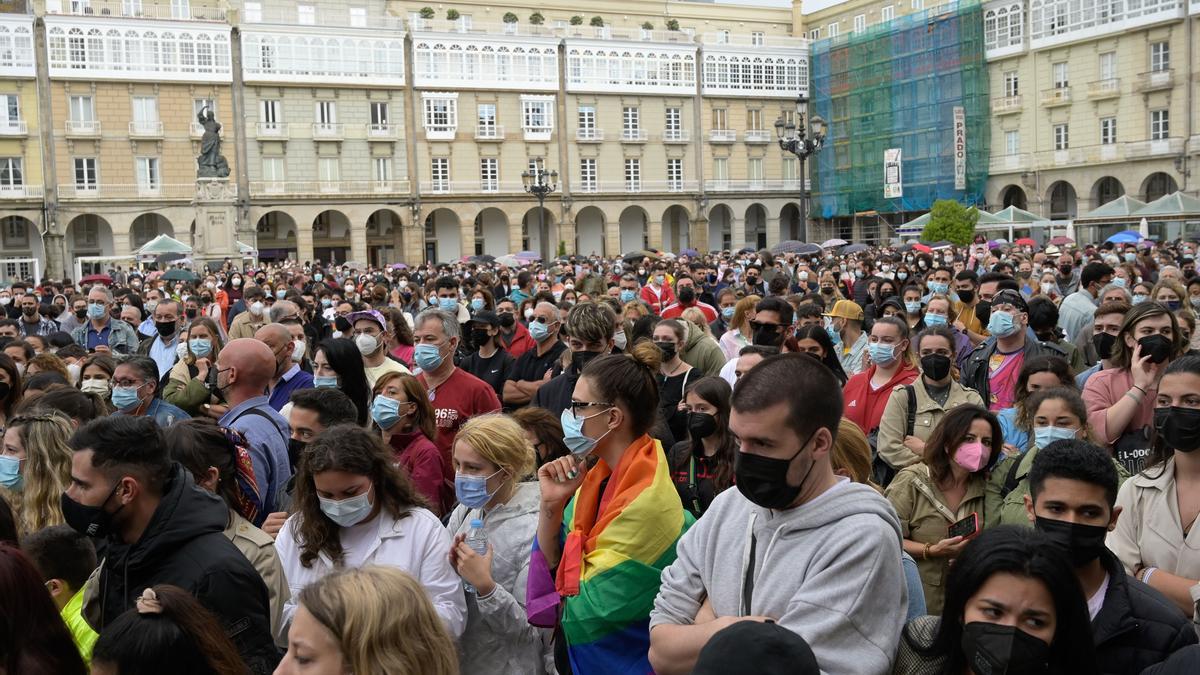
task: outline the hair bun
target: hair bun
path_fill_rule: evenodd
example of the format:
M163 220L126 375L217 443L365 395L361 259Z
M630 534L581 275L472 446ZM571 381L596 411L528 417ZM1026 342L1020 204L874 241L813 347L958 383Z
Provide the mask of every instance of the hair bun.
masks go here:
M651 340L645 339L636 343L628 353L634 362L653 373L657 373L663 361L663 353Z

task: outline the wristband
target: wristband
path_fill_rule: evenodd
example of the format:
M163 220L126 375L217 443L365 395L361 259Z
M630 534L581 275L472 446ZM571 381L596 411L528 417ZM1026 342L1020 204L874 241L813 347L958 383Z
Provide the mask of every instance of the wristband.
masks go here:
M1130 388L1137 389L1140 391L1144 394L1149 393L1145 389L1137 385L1132 385L1132 387Z
M931 547L931 543L926 543L923 550L922 557L923 560L929 560L929 554Z
M1142 581L1144 584L1149 585L1149 582L1152 575L1159 568L1153 567L1149 567L1144 570Z

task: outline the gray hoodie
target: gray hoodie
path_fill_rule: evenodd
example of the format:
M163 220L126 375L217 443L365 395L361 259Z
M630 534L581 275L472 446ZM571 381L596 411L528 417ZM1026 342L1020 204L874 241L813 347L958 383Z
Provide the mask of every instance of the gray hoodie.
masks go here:
M661 585L650 620L651 628L659 624L690 625L707 595L717 616L765 615L807 639L823 673L865 675L889 673L906 615L907 593L902 564L900 525L891 504L871 488L844 480L811 502L785 511L766 510L749 502L736 488L724 491L677 544L677 560L663 571ZM743 587L750 556L750 532L754 533L753 592L748 609L743 606Z

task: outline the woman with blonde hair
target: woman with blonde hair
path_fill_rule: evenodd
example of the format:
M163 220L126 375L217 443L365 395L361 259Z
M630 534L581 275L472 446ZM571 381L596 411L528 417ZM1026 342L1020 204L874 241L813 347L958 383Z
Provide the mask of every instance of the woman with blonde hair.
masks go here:
M680 317L690 322L702 332L709 337L713 337L713 333L704 313L698 307L690 307L682 312Z
M621 315L627 323L633 323L640 319L650 315L650 310L641 300L632 300L623 305Z
M752 331L749 324L755 318L755 307L762 298L757 295L748 295L736 302L733 316L729 323L729 328L722 336L719 343L723 353L727 360L735 358L739 354L741 349L752 344Z
M19 532L29 533L65 522L61 511L60 500L69 483L72 455L68 442L74 429L66 416L56 411L36 411L11 418L3 435L3 446L0 450L0 485L13 496L8 501L13 505Z
M223 345L222 333L213 319L203 317L194 320L181 335L179 343L180 358L172 368L162 396L168 402L179 407L193 417L201 414L203 404L216 403L206 384L210 368L214 367Z
M1153 288L1150 295L1150 300L1157 301L1172 312L1174 312L1185 306L1187 294L1182 285L1174 279L1168 278L1164 279L1160 279Z
M279 675L306 673L311 675L455 675L459 673L454 644L423 588L412 576L395 568L371 565L356 569L349 569L331 574L307 587L299 596L299 606L288 637L288 652L275 672Z
M534 452L519 424L509 416L496 413L471 418L458 432L453 448L456 496L459 503L448 519L447 528L455 537L449 553L451 563L467 585L467 626L460 643L463 650L462 674L466 675L500 673L542 673L549 654L550 632L530 625L526 616L526 589L530 560L529 551L536 532L540 499L539 484L527 480L534 466ZM464 539L477 521L487 535L488 549L482 556L468 546Z
M836 439L830 457L834 473L847 478L853 482L868 485L880 490L879 486L872 482L871 451L867 438L857 424L844 417L840 421Z

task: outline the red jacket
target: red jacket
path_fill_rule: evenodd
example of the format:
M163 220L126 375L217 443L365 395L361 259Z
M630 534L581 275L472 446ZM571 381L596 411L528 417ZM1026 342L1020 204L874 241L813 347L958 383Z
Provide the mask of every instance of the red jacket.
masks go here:
M536 347L536 343L531 336L527 328L519 323L515 323L514 330L511 340L504 348L514 359L514 360L527 351ZM503 343L505 335L501 332L501 342Z
M444 472L444 464L441 453L435 443L418 430L408 432L397 432L390 437L389 444L394 452L397 464L404 469L417 490L430 503L430 510L440 517L443 513L447 512L448 497L452 500L453 493L447 494L447 477Z
M878 366L872 365L865 371L852 376L844 387L844 417L854 422L868 435L879 426L885 407L894 387L912 383L920 373L917 369L905 363L883 387L873 391L870 385L871 380Z
M708 323L715 321L718 315L717 311L712 306L700 301L696 301L691 305L685 306L678 302L671 304L664 309L661 314L663 319L669 319L678 318L687 309L691 307L698 308L704 315Z
M674 293L669 284L664 284L661 288L661 294L656 294L651 286L648 284L641 288L640 299L647 303L655 313L660 313L666 307L677 301Z

